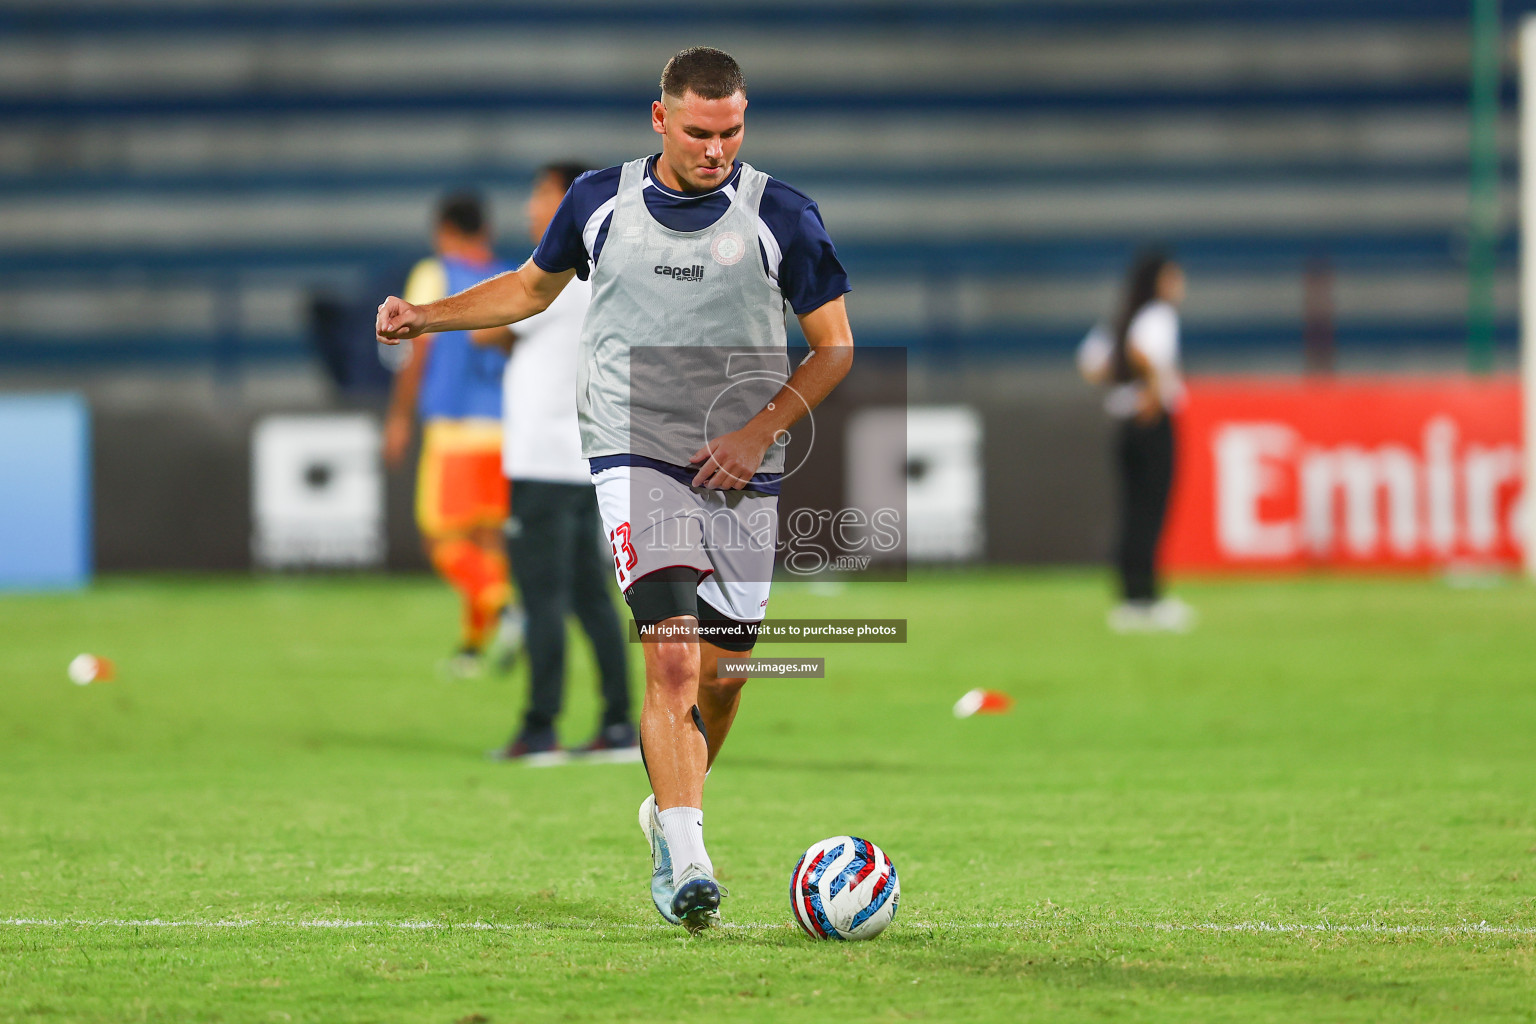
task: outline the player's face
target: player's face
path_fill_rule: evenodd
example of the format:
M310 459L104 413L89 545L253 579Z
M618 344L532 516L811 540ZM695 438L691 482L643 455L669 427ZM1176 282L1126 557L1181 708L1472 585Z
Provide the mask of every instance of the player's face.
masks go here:
M688 91L681 98L669 96L653 103L653 129L664 137L659 172L664 184L680 191L697 192L717 188L727 177L744 139L744 113L747 103L745 95L739 92L725 99L708 100Z
M1185 274L1177 263L1167 263L1158 275L1157 286L1157 293L1159 298L1175 306L1183 304L1186 292Z
M527 213L529 225L529 238L536 243L540 242L566 193L560 175L549 173L540 176L535 182L527 204Z
M449 224L439 224L434 232L434 248L438 255L457 256L489 247L491 239L488 231L478 234L466 234Z

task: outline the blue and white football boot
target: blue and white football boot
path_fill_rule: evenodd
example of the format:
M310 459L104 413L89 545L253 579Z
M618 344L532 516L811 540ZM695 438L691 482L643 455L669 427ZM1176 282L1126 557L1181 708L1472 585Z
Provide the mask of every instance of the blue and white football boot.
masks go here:
M640 827L649 842L653 865L653 873L651 881L651 893L655 907L667 922L674 925L684 923L672 910L674 895L671 858L667 842L658 815L655 796L651 794L640 805L638 818Z
M689 864L678 878L671 904L672 915L670 919L679 920L690 933L696 934L706 929L720 926L719 906L722 896L729 895L702 865Z

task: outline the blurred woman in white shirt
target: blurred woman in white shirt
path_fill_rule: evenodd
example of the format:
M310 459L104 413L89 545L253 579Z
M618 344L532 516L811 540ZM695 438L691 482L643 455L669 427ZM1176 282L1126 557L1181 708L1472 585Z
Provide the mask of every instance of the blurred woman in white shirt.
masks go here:
M1119 515L1114 558L1120 581L1121 603L1110 613L1109 624L1118 631L1159 630L1184 631L1194 625L1194 611L1181 601L1163 595L1155 561L1173 478L1175 452L1173 415L1183 403L1184 387L1179 367L1179 307L1185 298L1185 277L1180 266L1166 253L1151 250L1139 256L1128 274L1120 304L1110 326L1098 325L1082 341L1077 356L1079 370L1088 382L1106 387L1105 409L1117 422L1113 456L1119 482Z

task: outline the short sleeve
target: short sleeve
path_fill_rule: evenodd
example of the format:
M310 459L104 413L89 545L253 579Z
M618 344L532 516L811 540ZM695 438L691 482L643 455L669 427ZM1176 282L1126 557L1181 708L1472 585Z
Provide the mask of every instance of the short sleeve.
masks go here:
M408 276L402 297L407 302L413 305L422 305L440 300L448 294L447 270L441 260L435 257L428 257L419 261Z
M582 279L586 279L590 271L590 261L583 245L580 227L575 222L569 191L551 221L532 257L533 262L548 273L561 273L574 269Z
M621 166L583 173L572 183L533 254L532 261L547 273L562 273L573 269L585 281L590 275L591 259L584 236L589 221L606 205L616 196Z
M1165 302L1156 302L1145 307L1133 320L1128 331L1128 342L1153 365L1165 371L1171 371L1177 369L1179 341L1179 330L1177 314L1173 307Z
M1079 371L1087 378L1097 380L1107 374L1113 351L1113 345L1107 333L1100 324L1094 327L1083 339L1078 348L1076 358Z
M848 277L815 204L810 202L801 212L790 244L785 248L779 270L780 289L797 315L806 314L852 290Z
M848 277L816 204L809 197L778 179L770 178L758 205L760 223L771 235L778 248L777 254L765 248L764 256L770 272L776 279L782 294L796 314L804 315L851 290Z

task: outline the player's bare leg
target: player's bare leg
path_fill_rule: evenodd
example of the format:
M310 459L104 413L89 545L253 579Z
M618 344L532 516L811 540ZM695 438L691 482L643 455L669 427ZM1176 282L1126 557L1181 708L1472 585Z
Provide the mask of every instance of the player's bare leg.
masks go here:
M671 892L653 876L652 895L666 919L683 924L693 933L718 923L721 891L713 876L713 865L703 845L702 790L709 757L701 714L698 710L700 657L696 618L681 615L661 621L658 631L666 636L645 643L646 689L640 720L642 745L655 799L649 810L642 804L642 825L652 836L653 865L660 873L658 848L671 866ZM647 813L654 814L654 827L645 820Z
M697 702L707 738L708 754L708 765L712 766L721 749L739 708L741 691L746 681L745 676L719 675L718 664L719 660L737 661L750 659L752 651L730 651L707 642L701 642L699 646L700 654L700 670Z
M659 632L683 631L680 638L646 642L643 646L645 666L645 692L640 718L640 731L647 769L659 811L676 807L701 807L704 774L709 763L706 742L692 716L699 697L700 645L696 639L696 619L682 615L662 621Z

